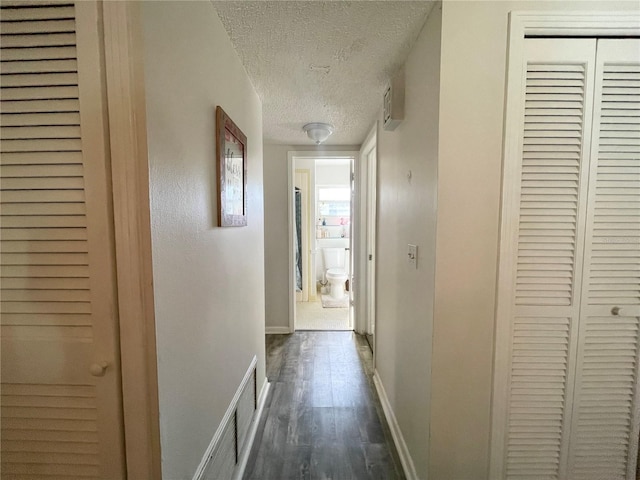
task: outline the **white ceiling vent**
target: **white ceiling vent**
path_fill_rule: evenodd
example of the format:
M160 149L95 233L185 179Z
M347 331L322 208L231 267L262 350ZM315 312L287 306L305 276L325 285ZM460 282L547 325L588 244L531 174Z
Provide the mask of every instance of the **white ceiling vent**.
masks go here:
M383 117L384 129L388 131L394 131L404 118L404 104L405 96L404 73L404 68L401 68L391 80L384 94L384 104Z

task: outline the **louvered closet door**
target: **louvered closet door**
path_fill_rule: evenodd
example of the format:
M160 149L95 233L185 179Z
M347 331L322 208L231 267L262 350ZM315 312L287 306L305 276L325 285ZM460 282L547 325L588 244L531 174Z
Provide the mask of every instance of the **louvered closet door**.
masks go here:
M638 368L640 313L640 40L599 40L597 50L595 107L585 255L580 322L580 338L572 428L569 479L574 480L618 480L635 478L636 459L638 444Z
M595 62L595 40L558 40L530 39L526 42L525 58L522 67L521 144L516 157L510 159L514 180L508 184L513 218L509 279L501 278L501 295L506 296L509 313L501 318L510 332L507 394L505 414L502 476L509 479L536 480L561 478L567 452L566 432L570 420L567 415L567 403L571 397L578 316L582 250L587 189L589 138L593 81L589 75Z
M89 2L67 3L47 2L2 2L0 31L1 87L1 328L1 463L3 479L124 478L123 441L114 280L112 233L105 141L97 5ZM103 373L100 363L107 362Z

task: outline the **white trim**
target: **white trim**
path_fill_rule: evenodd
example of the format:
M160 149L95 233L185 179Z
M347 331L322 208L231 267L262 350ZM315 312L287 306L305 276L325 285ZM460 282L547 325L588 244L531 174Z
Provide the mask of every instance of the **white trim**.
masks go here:
M498 248L498 273L496 277L496 298L492 397L491 406L490 463L489 477L493 479L504 478L504 444L506 432L506 420L504 413L507 407L508 376L503 373L508 371L510 354L509 348L510 328L501 319L510 318L512 309L509 281L513 276L514 266L513 257L514 207L513 194L505 195L503 186L519 182L518 170L508 159L518 155L518 150L521 146L519 126L522 113L520 104L517 100L522 89L522 78L521 71L526 35L538 35L568 36L577 35L591 36L604 35L640 35L640 14L633 12L523 12L514 11L509 14L509 29L504 113L503 140L500 224L500 238Z
M287 189L288 207L288 236L287 243L288 247L289 285L288 304L289 320L289 331L286 333L293 333L295 330L296 303L295 286L295 260L293 246L294 222L293 223L294 201L294 197L293 193L294 185L295 165L294 158L310 158L317 159L338 158L357 159L360 152L354 151L332 151L310 150L308 151L287 151L287 167L288 185Z
M221 439L227 426L235 412L241 395L246 385L252 377L257 364L257 357L254 355L253 359L231 401L210 443L205 451L200 463L194 473L193 480L202 480L202 476L206 469L214 451ZM255 422L257 418L256 412L254 412L254 417L251 422ZM254 427L253 425L250 428L251 431ZM247 442L244 443L246 448Z
M290 331L290 327L280 326L269 326L265 327L265 333L266 335L277 334L286 334L293 333Z
M503 134L503 147L500 222L500 237L498 251L498 270L496 278L496 300L493 372L493 384L491 408L490 478L502 478L504 469L504 461L506 426L505 414L507 406L508 379L504 372L508 371L509 365L511 332L509 328L501 328L500 318L511 318L511 283L504 280L513 278L514 267L513 263L515 243L514 239L516 210L512 195L505 195L505 185L519 185L518 168L506 159L517 157L521 144L519 127L523 109L517 100L522 88L521 68L524 51L524 32L514 34L514 25L519 22L514 13L510 15L511 30L508 42L507 75L505 98ZM506 290L500 286L504 284L509 286Z
M407 480L418 480L418 476L412 459L398 423L377 370L374 369L373 380L389 427Z
M243 478L248 461L260 422L263 413L266 400L271 385L265 378L258 399L258 404L244 444L236 470L236 474L233 476L234 480L239 480Z
M288 182L287 196L288 214L288 239L287 243L288 247L288 294L289 306L288 310L289 316L288 322L289 326L289 333L295 332L295 315L296 291L295 287L296 283L295 272L295 259L293 242L294 230L294 219L295 205L294 207L295 198L293 194L295 173L294 172L295 166L294 159L292 152L288 152L287 168Z
M510 15L510 38L524 39L525 35L572 36L632 36L640 34L640 16L637 12L629 11L618 11L614 12L598 11L553 12L545 11L512 11Z
M149 192L149 170L147 140L143 52L140 6L137 2L99 2L102 12L102 25L94 23L93 27L103 34L106 93L108 108L111 171L118 296L116 307L119 315L122 382L127 477L161 480L161 458L156 349ZM84 2L76 2L78 12Z

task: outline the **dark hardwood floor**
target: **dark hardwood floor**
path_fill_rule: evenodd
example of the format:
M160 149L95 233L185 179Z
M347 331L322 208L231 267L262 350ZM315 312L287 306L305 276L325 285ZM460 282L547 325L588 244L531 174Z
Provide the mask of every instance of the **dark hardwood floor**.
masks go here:
M304 331L289 335L267 335L267 374L271 386L244 478L254 480L322 479L342 480L363 479L404 479L401 466L372 381L372 355L365 338L351 332Z

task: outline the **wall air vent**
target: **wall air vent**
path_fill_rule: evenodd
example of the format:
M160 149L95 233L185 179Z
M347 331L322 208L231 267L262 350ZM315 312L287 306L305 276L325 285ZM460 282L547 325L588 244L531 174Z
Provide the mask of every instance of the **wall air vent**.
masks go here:
M257 420L256 414L258 403L256 361L255 356L244 377L208 448L204 458L194 476L194 480L208 480L229 479L238 477L240 459L246 449L251 447L247 437L252 423Z
M391 80L385 92L384 97L383 122L385 131L394 131L404 118L404 104L405 96L404 73L404 68L401 68Z

